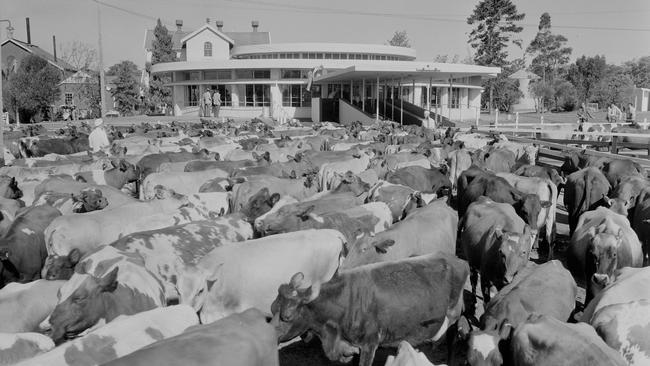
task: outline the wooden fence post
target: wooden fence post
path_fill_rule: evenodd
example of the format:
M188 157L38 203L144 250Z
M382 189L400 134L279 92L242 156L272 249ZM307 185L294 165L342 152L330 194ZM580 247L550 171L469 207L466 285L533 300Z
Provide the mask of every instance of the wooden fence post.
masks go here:
M519 125L519 112L516 112L515 115L515 129L518 129Z
M540 124L542 124L543 126L544 122L544 116L542 116L544 115L540 116Z
M614 135L616 136L612 136L612 139L610 151L613 154L618 154L618 136Z
M499 112L498 108L495 108L495 126L499 125L498 124Z

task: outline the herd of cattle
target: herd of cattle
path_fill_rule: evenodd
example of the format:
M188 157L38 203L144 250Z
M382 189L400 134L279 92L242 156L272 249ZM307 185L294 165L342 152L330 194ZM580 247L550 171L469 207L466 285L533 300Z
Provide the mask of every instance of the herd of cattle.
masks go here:
M593 157L583 152L570 154L560 169L536 165L538 146L510 142L504 137L388 124L343 126L328 123L302 127L272 127L260 121L219 123L205 120L194 124L154 124L111 129L112 147L106 153L88 154L87 130L71 126L49 134L35 127L7 132L6 165L0 172L0 364L39 365L278 365L282 348L300 338L308 342L316 335L328 360L372 366L378 347L399 347L386 366L432 366L426 356L412 347L427 343L446 347L449 365L650 365L650 267L646 267L650 245L650 182L641 166L628 160ZM556 240L556 212L560 196L568 215L570 242ZM578 302L578 285L586 289L586 299Z

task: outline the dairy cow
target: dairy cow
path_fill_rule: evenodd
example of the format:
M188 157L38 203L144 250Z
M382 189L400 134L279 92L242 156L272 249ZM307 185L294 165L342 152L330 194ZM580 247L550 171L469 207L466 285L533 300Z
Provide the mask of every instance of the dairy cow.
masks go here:
M32 332L37 331L41 322L48 317L58 302L57 293L65 281L57 281L37 280L25 284L11 283L0 289L0 333L11 333Z
M35 356L53 349L55 345L50 338L44 335L36 333L0 333L0 365L13 365L25 359L30 359Z
M387 358L385 366L435 366L427 358L423 353L416 350L406 341L400 341L398 348L398 352L396 356L390 356Z
M320 337L323 349L330 360L348 363L356 353L360 353L359 366L371 366L378 346L397 346L401 341L406 340L416 345L429 340L438 341L459 318L463 307L462 288L469 274L467 263L455 257L443 254L433 254L394 261L372 264L339 272L334 278L317 289L304 282L302 273L298 273L292 277L290 282L279 287L277 297L273 305L273 312L282 321L279 334L280 341L290 339L310 329ZM409 304L408 311L404 311L404 304ZM450 351L454 345L448 345Z
M87 183L98 185L107 185L119 189L121 189L125 184L137 181L140 175L135 165L132 164L121 158L118 162L113 162L113 168L106 170L81 171L73 176L76 180Z
M108 200L103 195L102 191L96 188L86 188L81 190L80 194L76 195L67 193L61 193L49 191L43 192L36 197L32 205L34 206L47 205L51 206L59 210L63 216L75 213L82 213L91 212L104 209L108 206Z
M179 194L190 195L199 192L199 188L207 181L214 178L227 177L229 174L225 171L218 169L190 172L162 172L149 174L142 182L142 187L141 198L145 200L149 200L154 198L156 194L156 187L161 186L173 190Z
M206 325L198 325L189 328L181 334L159 341L119 359L105 364L105 366L156 365L163 366L183 365L192 366L200 366L216 362L224 365L235 366L278 366L277 338L275 330L271 325L267 323L263 313L256 309L249 309L241 313L235 314Z
M601 206L605 203L603 198L607 196L611 188L611 186L606 177L596 168L590 167L575 172L568 176L564 190L564 202L569 218L570 235L573 235L580 217L584 212L595 209L597 207Z

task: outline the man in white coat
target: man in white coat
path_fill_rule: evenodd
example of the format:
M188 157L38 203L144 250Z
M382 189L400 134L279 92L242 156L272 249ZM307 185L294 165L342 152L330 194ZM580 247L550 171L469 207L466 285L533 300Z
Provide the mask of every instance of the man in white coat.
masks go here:
M89 145L92 152L96 153L105 148L110 147L110 143L101 118L95 119L94 126L95 126L93 130L88 137L89 141Z

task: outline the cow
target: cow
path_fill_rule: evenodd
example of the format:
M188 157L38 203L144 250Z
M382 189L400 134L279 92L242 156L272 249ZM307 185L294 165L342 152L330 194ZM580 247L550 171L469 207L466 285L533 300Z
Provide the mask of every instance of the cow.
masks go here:
M434 168L430 169L417 166L411 166L399 169L387 175L386 179L389 183L405 185L417 191L424 193L435 193L437 197L450 196L452 187L451 181L443 174L438 170Z
M103 170L84 171L77 173L73 176L76 180L86 183L98 185L107 185L115 188L120 189L127 183L135 182L139 177L139 173L135 165L132 164L121 158L118 162L113 162L113 169Z
M457 183L460 176L465 170L469 169L472 164L471 153L466 149L458 149L460 150L455 150L448 153L448 157L446 160L449 167L449 178L452 184L452 189L457 189Z
M195 299L190 302L196 309L200 309L201 322L205 324L244 310L250 307L255 307L270 316L272 303L276 295L276 290L288 277L297 272L305 272L306 281L317 288L332 277L338 268L345 249L345 238L340 232L328 229L292 232L238 243L223 245L214 249L201 259L193 272L181 277L178 290L182 299Z
M640 193L636 200L634 211L632 217L632 226L634 230L638 235L640 240L641 240L644 258L644 264L647 265L650 261L649 254L650 256L650 188L645 188Z
M480 173L461 191L460 189L461 185L459 182L459 190L458 211L460 216L464 216L469 205L481 196L485 196L496 202L511 204L515 209L518 215L530 226L532 230L538 230L538 221L541 210L551 206L551 201L541 201L539 196L535 194L529 194L521 192L508 183L504 178L489 174ZM469 170L460 175L462 180L466 173L473 173Z
M517 272L523 268L529 259L531 247L536 235L516 213L511 205L496 202L486 197L480 197L477 201L471 204L461 222L459 226L461 231L460 237L463 250L472 271L470 279L473 293L475 295L479 272L484 305L490 301L490 288L492 284L499 290L512 281Z
M62 216L54 219L44 232L48 256L42 272L44 278L51 263L57 256L67 256L73 249L77 249L81 256L95 248L107 245L121 237L134 232L157 229L172 225L192 221L192 219L201 216L196 214L196 210L186 211L181 210L190 203L186 196L171 195L167 198L129 204L112 209L106 209L80 215L74 215Z
M57 209L50 206L45 205L29 207L18 214L4 237L0 239L0 260L1 266L0 281L3 285L9 282L27 282L39 279L47 254L44 237L44 231L55 218L62 215Z
M34 333L0 333L0 365L13 365L18 363L23 360L28 360L39 354L49 351L55 347L54 343L50 338L45 335Z
M158 308L128 316L121 316L112 321L106 320L106 324L90 331L82 336L71 340L46 353L21 363L22 366L52 365L101 365L129 354L137 350L173 336L180 334L189 327L198 325L198 319L192 308L184 305L176 305L163 308Z
M216 362L224 365L235 366L248 366L252 365L267 366L278 366L277 336L274 327L267 323L263 313L256 309L249 309L241 313L234 314L206 325L198 325L189 328L179 335L162 340L104 365L111 366L149 365L168 366L179 365L194 366L201 366Z
M178 162L196 160L213 160L216 155L205 149L202 149L196 152L159 153L146 155L141 158L137 163L137 167L141 174L140 179L143 180L150 174L156 172L161 164L165 162Z
M4 175L0 175L0 197L11 199L20 199L23 195L23 193L19 187L17 182L15 178L8 176Z
M350 159L339 161L328 162L320 166L318 173L318 179L320 191L327 191L339 187L340 181L335 173L344 174L350 170L353 174L358 174L366 170L369 165L371 157L368 152L361 152L357 155L355 155Z
M591 324L595 314L602 309L610 305L625 303L647 299L650 299L650 286L646 286L650 278L650 267L637 268L625 267L615 271L610 284L598 292L585 308L582 315L578 320Z
M37 280L32 282L24 284L16 283L11 283L0 289L0 333L12 333L31 332L38 331L39 325L43 320L47 318L54 308L57 303L57 293L65 281L57 281Z
M435 253L453 254L455 250L458 222L458 214L448 206L445 199L438 199L423 207L416 209L404 219L386 230L371 236L365 235L359 238L356 242L351 244L349 252L342 264L342 269L349 269L363 265L372 263L399 260L407 257ZM430 225L433 221L436 225Z
M96 185L74 181L70 178L56 177L51 177L40 182L34 189L34 196L37 197L45 192L52 192L72 194L76 196L81 194L82 191L86 189L96 189L101 191L108 203L106 207L107 209L125 205L123 204L138 202L136 199L127 195L116 188L104 185Z
M558 189L558 195L560 189L564 186L565 180L563 177L561 177L556 168L551 167L534 165L530 165L527 164L519 166L519 167L512 173L519 176L530 177L536 177L551 180L555 184Z
M512 151L505 149L493 149L488 151L480 150L475 152L473 158L473 163L480 167L486 169L495 173L500 172L511 172L514 165L515 167L516 157Z
M643 169L639 163L626 159L613 159L608 161L603 162L600 168L612 187L614 187L619 184L621 179L628 176L635 176L643 178L647 177L645 169Z
M650 365L650 344L648 344L648 340L650 324L650 300L646 299L629 302L605 306L598 311L592 318L590 323L595 329L598 334L605 342L609 346L618 351L621 356L627 361L629 366L635 366Z
M623 176L613 188L609 196L611 198L607 203L610 209L617 213L628 216L630 222L634 222L634 209L637 203L637 199L641 202L643 202L650 191L650 182L646 177L632 176ZM642 197L641 192L645 192Z
M51 153L65 155L88 151L90 149L88 143L88 135L84 134L77 134L79 135L71 138L50 138L32 137L28 139L21 139L20 143L21 147L21 152L24 152L26 158L35 157L41 157Z
M0 197L0 238L5 236L9 228L13 222L18 212L25 207L25 203L21 200L11 199Z
M516 275L513 282L504 287L487 305L481 319L481 330L474 331L469 335L467 360L471 366L500 366L505 358L500 349L507 349L501 336L500 331L506 323L515 328L522 323L533 313L543 314L562 321L568 320L574 308L577 294L577 286L572 276L559 261L550 261L538 266L533 265Z
M569 218L568 218L571 237L576 229L579 218L585 212L596 208L605 204L603 198L607 196L611 188L610 184L600 170L593 167L589 167L573 173L568 176L564 189L564 202Z
M596 168L600 170L605 162L609 161L609 158L604 157L600 156L589 155L586 150L582 150L584 151L578 152L572 151L565 155L564 161L562 166L560 167L560 171L563 176L567 176L583 168L592 167Z
M569 324L549 316L537 314L531 314L527 320L516 328L509 332L511 354L509 355L515 365L530 366L573 366L577 365L602 366L623 366L627 364L621 356L607 345L596 333L592 327L585 323Z
M101 210L108 206L108 201L100 189L91 187L82 189L79 195L46 191L41 193L35 199L32 206L49 205L59 210L62 215L68 215L76 213L83 213Z
M519 143L508 141L498 141L492 145L491 149L503 149L511 151L515 156L515 162L518 164L526 164L534 166L536 163L539 150L539 146L535 144L529 144Z
M586 303L590 300L599 289L609 284L616 269L626 267L641 267L643 262L643 255L641 245L636 233L632 229L626 217L615 213L607 208L600 207L593 211L586 212L581 216L571 240L567 255L567 262L570 270L577 276L585 281L587 285Z
M264 166L268 166L268 161L262 156L259 161L248 160L232 161L193 160L186 163L182 171L189 172L209 170L218 169L226 171L232 174L238 169L242 168Z
M273 307L273 314L281 320L279 336L280 340L290 339L311 329L320 337L324 352L331 361L349 362L355 353L360 353L359 366L371 366L378 346L397 346L399 342L405 340L416 345L429 340L438 341L460 317L463 305L462 288L469 274L467 262L446 254L430 254L405 259L363 266L339 272L334 278L317 289L304 282L302 273L295 274L289 283L280 286ZM404 304L408 304L408 311L404 311ZM454 345L448 344L449 352Z
M389 183L385 181L380 181L370 189L368 193L367 201L372 202L382 202L387 204L391 212L394 223L407 216L408 212L406 210L410 205L413 194L417 192L409 187L401 185Z
M154 199L156 191L155 187L162 186L173 190L178 193L186 195L194 194L199 192L199 188L207 181L213 178L228 177L229 174L225 171L218 169L193 172L162 172L149 174L142 182L142 186L141 199L146 200Z
M406 341L400 341L398 348L398 352L396 356L392 356L392 355L387 358L385 366L435 366L427 358L423 353L416 350Z
M554 240L556 232L556 219L557 199L558 195L557 186L551 181L547 179L532 177L522 177L508 173L499 173L496 175L505 179L516 189L525 194L534 194L538 196L541 202L550 202L550 205L541 208L537 221L537 225L538 230L545 229L545 237L548 248L548 259L553 259Z
M87 329L98 325L103 322L107 323L121 315L130 315L160 307L166 306L164 285L150 272L146 269L142 258L139 254L122 252L110 246L97 249L86 256L77 266L73 275L60 289L58 302L48 319L41 323L40 328L45 329L51 328L51 338L58 344L67 339L73 338Z
M373 235L383 231L392 224L392 218L388 206L381 202L373 202L365 205L330 212L314 213L316 204L307 206L302 212L297 212L293 215L281 211L282 207L272 215L268 215L264 218L255 220L257 232L264 236L273 234L312 229L334 229L343 233L349 244L353 243L360 234ZM292 205L296 210L300 210L305 205Z
M265 175L247 177L240 183L234 184L232 188L232 199L230 208L230 212L238 212L250 199L254 195L265 187L271 195L277 193L279 196L290 195L299 200L307 198L317 193L317 185L310 176L297 179L286 179Z

